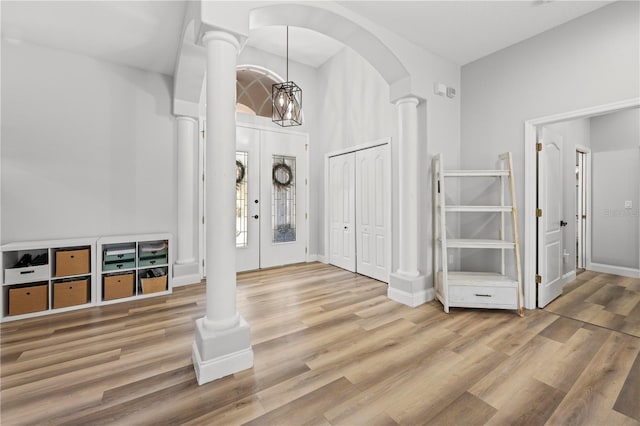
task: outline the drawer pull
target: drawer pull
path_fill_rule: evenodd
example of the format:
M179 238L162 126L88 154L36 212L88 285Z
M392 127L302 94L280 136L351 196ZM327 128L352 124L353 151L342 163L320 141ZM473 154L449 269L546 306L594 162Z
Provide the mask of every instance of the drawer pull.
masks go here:
M73 259L76 257L74 255L70 255L70 258Z
M124 257L124 254L120 254L116 256L120 259Z
M156 260L152 260L151 259L150 264L155 264L156 262Z
M35 270L30 270L28 271L21 271L20 273L21 275L30 274L35 272Z
M117 264L116 267L120 269L121 268L125 265L123 264Z
M492 295L486 294L481 294L475 293L475 296L480 297L492 297Z

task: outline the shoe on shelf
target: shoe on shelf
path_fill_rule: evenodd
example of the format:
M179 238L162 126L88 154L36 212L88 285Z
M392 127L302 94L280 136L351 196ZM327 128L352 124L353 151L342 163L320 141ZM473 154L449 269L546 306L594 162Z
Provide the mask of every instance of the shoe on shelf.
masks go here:
M44 253L37 256L31 261L31 265L33 266L46 265L48 262L48 253Z
M26 267L31 265L32 258L31 254L28 253L23 255L20 259L14 266L14 268L21 268Z

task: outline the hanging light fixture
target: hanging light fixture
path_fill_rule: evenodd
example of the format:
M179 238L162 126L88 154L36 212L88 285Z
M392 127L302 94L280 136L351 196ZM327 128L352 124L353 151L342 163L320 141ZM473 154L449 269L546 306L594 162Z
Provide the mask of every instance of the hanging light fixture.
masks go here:
M302 90L293 81L289 81L288 76L288 49L289 29L287 25L286 29L287 33L286 40L286 82L273 84L272 87L272 121L277 124L283 127L298 126L302 124Z

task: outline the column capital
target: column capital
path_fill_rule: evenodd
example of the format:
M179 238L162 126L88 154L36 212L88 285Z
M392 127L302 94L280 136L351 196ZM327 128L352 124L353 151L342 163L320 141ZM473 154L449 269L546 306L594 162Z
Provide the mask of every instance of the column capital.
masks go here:
M208 31L203 35L202 40L203 44L206 44L211 41L224 41L230 44L238 51L240 47L240 42L237 37L228 32L215 30L213 31Z
M179 115L175 116L177 121L190 121L194 123L195 123L199 120L196 118L191 116L183 115Z
M395 101L395 106L399 106L406 103L412 104L417 106L418 105L420 101L417 97L413 96L409 96L402 98Z

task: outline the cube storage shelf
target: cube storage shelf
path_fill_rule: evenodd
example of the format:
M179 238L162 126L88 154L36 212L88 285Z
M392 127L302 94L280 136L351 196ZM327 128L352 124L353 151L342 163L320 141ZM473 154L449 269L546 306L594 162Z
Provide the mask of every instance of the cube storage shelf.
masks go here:
M148 234L150 235L106 237L98 239L97 246L97 261L100 271L98 279L97 292L98 304L108 304L172 293L172 266L171 251L172 239L170 234Z
M97 299L94 289L95 274L96 244L95 239L70 239L66 240L55 240L12 243L1 246L0 267L2 274L2 290L0 294L0 313L3 321L21 319L84 308L93 305Z
M23 319L84 308L168 294L172 292L172 259L171 254L172 234L147 234L141 235L9 243L0 247L0 272L1 276L0 309L1 322Z

